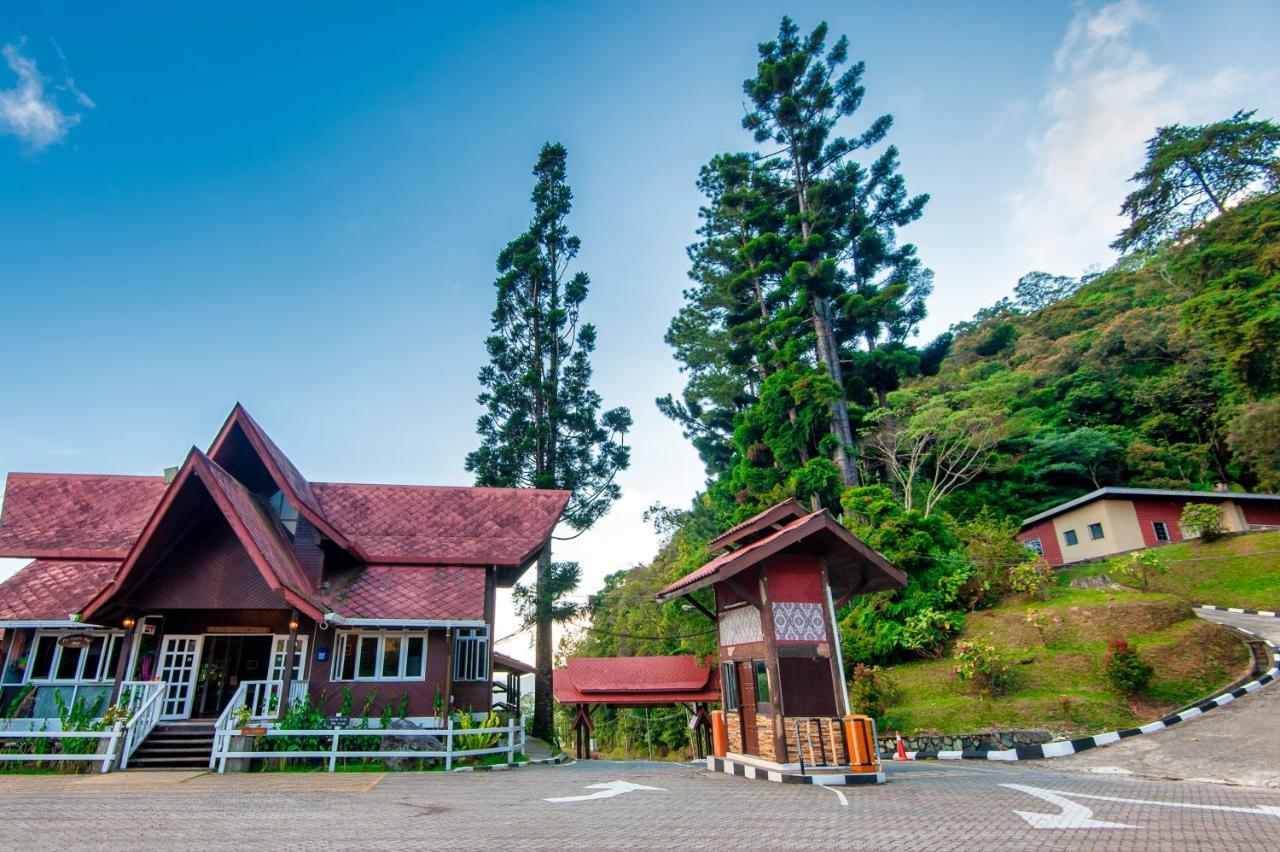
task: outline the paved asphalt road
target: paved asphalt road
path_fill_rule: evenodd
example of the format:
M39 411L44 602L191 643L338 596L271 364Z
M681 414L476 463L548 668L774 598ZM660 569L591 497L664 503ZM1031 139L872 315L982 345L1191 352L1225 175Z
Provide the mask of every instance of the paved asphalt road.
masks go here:
M1062 769L1092 771L1115 769L1154 778L1177 779L1205 779L1236 784L1280 788L1280 739L1274 735L1280 719L1280 682L1276 682L1227 706L1218 708L1203 716L1152 735L1132 738L1110 746L1059 760ZM1280 644L1280 618L1209 611L1197 611L1200 617L1252 631Z
M674 764L597 761L496 773L452 774L286 774L241 776L170 772L129 772L97 777L11 776L0 778L0 847L7 849L263 849L548 848L895 848L914 849L1141 848L1278 848L1280 842L1280 791L1074 773L1022 765L920 763L889 766L890 784L841 790L753 781ZM627 791L590 786L617 781L654 788ZM545 799L594 795L601 797L554 803Z

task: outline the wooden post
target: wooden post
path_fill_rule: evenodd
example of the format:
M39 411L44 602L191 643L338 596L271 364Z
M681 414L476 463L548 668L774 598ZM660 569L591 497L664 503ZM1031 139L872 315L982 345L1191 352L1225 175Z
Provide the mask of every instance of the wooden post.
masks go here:
M286 643L284 655L280 697L277 703L277 720L282 720L288 711L291 688L293 680L294 660L297 651L298 611L294 608L290 617L288 638Z
M446 662L444 699L444 707L443 712L448 719L452 711L453 667L453 644L454 636L452 628L445 628Z
M771 596L768 586L766 561L759 574L759 585L761 596L760 612L765 650L765 662L771 684L770 702L773 713L772 721L774 730L775 761L779 763L789 763L785 726L785 711L778 659L776 628L774 623Z
M829 650L829 663L832 674L837 716L842 716L848 712L848 696L841 650L839 646L839 638L834 621L833 605L831 601L827 563L825 557L821 559L821 570L820 575L823 598L821 605Z
M112 706L119 702L123 682L128 678L128 667L138 635L142 629L143 619L139 618L135 620L133 628L125 633L114 678L110 702Z

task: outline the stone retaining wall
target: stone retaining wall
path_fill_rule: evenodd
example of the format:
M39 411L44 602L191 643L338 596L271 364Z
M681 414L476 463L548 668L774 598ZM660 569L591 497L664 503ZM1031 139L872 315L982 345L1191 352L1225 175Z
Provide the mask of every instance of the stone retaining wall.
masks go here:
M1042 730L1020 730L1010 731L948 735L916 734L902 737L906 751L981 751L997 749L1010 749L1020 746L1036 745L1050 742L1053 738L1050 732ZM893 752L896 747L896 737L892 735L880 735L879 745L882 752Z

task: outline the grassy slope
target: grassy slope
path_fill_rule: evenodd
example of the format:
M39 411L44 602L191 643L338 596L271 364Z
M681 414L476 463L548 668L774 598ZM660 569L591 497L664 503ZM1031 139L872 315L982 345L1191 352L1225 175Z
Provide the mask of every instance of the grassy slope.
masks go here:
M1262 532L1229 537L1210 543L1196 541L1169 545L1157 551L1169 566L1168 574L1152 577L1151 590L1174 594L1194 603L1276 611L1280 609L1280 532ZM1070 569L1064 572L1069 577L1095 575L1114 571L1114 560Z
M1163 594L1071 588L1064 585L1052 591L1050 601L1014 602L970 615L963 635L988 638L1001 649L1017 671L1018 681L1012 692L994 699L976 694L955 679L951 660L931 660L891 667L890 674L902 687L902 698L884 720L889 730L961 733L994 729L1045 728L1064 734L1094 733L1144 723L1207 694L1246 673L1251 661L1247 652L1231 630L1197 619L1181 599ZM1107 690L1103 667L1107 641L1120 635L1126 637L1154 667L1157 675L1147 696L1132 700ZM1026 611L1035 608L1059 620L1051 629L1046 647L1037 630L1025 621Z

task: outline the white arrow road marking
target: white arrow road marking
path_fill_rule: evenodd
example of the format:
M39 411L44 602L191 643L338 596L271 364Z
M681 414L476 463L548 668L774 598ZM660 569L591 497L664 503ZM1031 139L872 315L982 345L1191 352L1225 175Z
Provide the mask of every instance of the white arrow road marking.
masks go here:
M666 791L666 789L619 780L586 785L584 789L593 789L599 792L584 795L554 798L548 798L544 800L553 803L575 802L610 798L634 791Z
M1092 820L1092 810L1063 798L1067 796L1078 798L1129 804L1138 804L1163 807L1275 816L1280 817L1280 806L1262 805L1248 807L1194 804L1105 796L1065 791L1056 791L1016 784L1002 784L1001 786L1020 791L1057 805L1063 808L1063 815L1049 815L1015 811L1033 826L1041 828L1104 827L1134 827L1121 824ZM1080 826L1068 821L1081 816L1090 824Z
M826 785L814 785L819 786L830 791L837 795L842 805L842 806L848 807L848 801L844 793L835 787Z
M1131 828L1135 827L1130 825L1093 819L1093 810L1069 800L1056 792L1028 786L1011 784L1003 784L1002 786L1017 790L1051 803L1063 809L1060 814L1046 814L1014 810L1014 813L1021 817L1034 828L1045 829L1076 828Z

